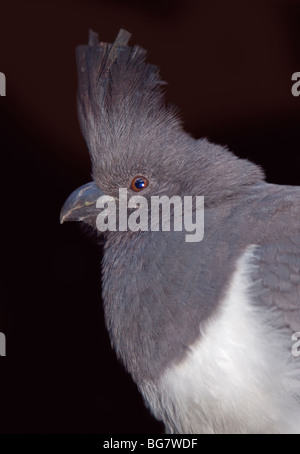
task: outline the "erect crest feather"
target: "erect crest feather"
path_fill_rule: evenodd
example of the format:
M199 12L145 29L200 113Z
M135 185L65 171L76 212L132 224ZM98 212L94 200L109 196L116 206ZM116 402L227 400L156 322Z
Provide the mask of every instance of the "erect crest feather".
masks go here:
M114 141L121 137L133 127L135 128L139 125L145 128L150 125L161 122L162 118L174 120L174 113L164 107L163 102L163 93L161 87L164 83L160 78L158 67L144 62L147 52L141 47L136 45L131 48L127 44L131 35L121 28L113 44L99 42L98 35L90 30L88 45L79 45L76 51L79 84L78 89L78 110L82 130L92 155L95 153L95 148L109 146Z

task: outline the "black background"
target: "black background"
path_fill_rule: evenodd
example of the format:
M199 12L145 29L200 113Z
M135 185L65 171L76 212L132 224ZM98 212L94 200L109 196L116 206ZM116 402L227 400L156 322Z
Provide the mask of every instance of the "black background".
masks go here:
M104 325L101 301L100 263L101 251L76 224L59 225L59 211L65 199L73 189L90 180L90 166L88 152L78 126L76 111L76 72L74 52L76 46L87 42L88 28L98 31L101 41L112 41L121 26L133 34L131 41L149 50L148 61L160 66L163 79L169 82L166 91L168 100L180 108L186 129L196 137L206 136L213 141L228 145L237 155L248 158L264 167L269 182L300 185L299 165L300 135L299 128L300 98L291 96L292 74L300 69L300 2L289 0L186 0L134 1L100 0L52 1L10 1L0 6L0 69L7 77L7 96L0 98L1 190L1 226L0 329L7 337L7 358L1 361L0 433L159 433L163 428L148 413L136 388L112 352Z

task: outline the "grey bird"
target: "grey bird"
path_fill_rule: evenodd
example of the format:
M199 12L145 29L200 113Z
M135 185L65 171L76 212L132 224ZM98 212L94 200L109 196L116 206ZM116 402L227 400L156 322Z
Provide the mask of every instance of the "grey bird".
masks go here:
M135 381L148 407L157 419L163 421L169 433L300 433L300 361L294 344L300 329L300 188L265 183L264 174L260 167L205 139L196 140L184 131L175 109L165 104L163 86L157 67L146 62L146 51L138 46L128 47L130 34L121 29L113 45L99 42L98 35L91 31L88 44L77 47L79 121L92 161L92 181L71 194L61 210L61 221L82 221L97 231L97 217L100 211L95 202L103 195L111 197L119 204L119 188L127 188L129 195L143 195L148 201L153 196L204 196L204 238L197 242L185 242L186 231L117 230L101 233L104 243L102 293L106 323L113 348Z

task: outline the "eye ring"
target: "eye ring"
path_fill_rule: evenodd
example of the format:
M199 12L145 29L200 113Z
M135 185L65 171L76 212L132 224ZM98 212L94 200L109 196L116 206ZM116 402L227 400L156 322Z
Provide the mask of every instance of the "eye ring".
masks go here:
M143 176L139 175L139 176L134 177L132 181L130 186L132 190L136 192L140 192L141 191L147 187L149 183L148 179Z

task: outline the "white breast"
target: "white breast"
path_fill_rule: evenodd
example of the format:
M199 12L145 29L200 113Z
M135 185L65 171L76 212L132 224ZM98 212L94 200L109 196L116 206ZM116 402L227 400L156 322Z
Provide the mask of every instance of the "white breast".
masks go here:
M253 302L255 296L247 278L247 272L252 265L251 259L255 253L255 246L250 246L240 259L224 300L220 305L220 310L205 326L198 341L190 348L190 352L183 362L167 370L162 377L158 385L146 383L140 388L157 418L163 420L171 432L178 433L300 433L300 365L291 354L291 333L279 328L276 313L270 309L257 307Z

